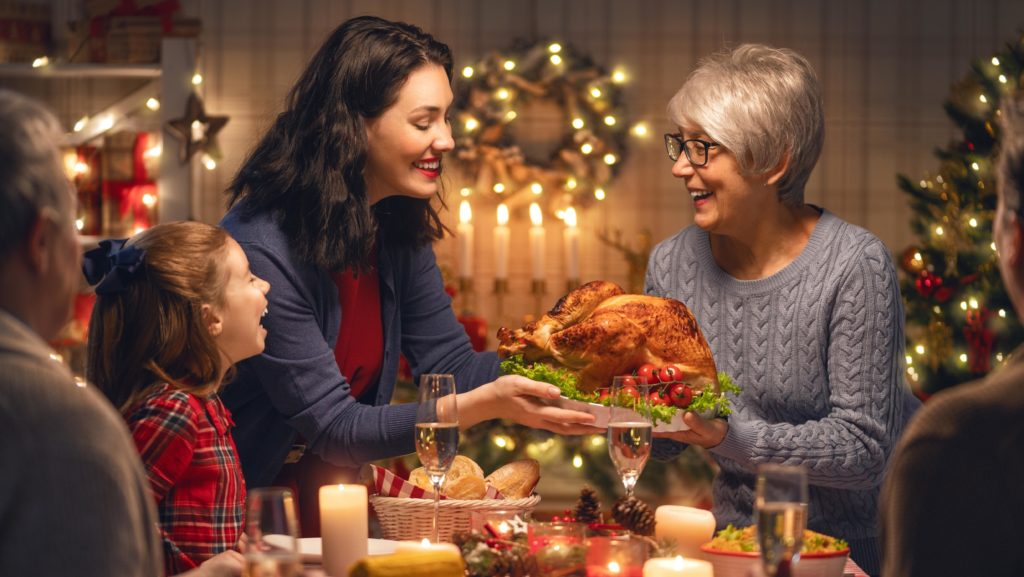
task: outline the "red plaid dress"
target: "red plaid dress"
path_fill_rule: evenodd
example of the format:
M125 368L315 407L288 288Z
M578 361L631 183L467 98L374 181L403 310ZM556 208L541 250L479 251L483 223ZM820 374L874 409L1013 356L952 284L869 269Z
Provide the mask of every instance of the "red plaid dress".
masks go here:
M126 418L145 467L158 507L160 527L164 548L166 574L171 575L193 568L218 553L235 547L244 530L245 486L234 442L229 430L234 424L227 409L216 395L206 399L172 388L165 383L128 412Z

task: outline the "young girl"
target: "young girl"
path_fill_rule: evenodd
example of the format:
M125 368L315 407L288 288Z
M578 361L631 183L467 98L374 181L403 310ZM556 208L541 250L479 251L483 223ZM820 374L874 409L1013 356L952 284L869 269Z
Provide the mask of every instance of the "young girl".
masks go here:
M263 352L266 330L259 324L266 309L269 284L252 274L242 248L222 229L195 222L177 222L156 226L126 241L102 241L100 248L87 252L83 265L88 281L96 285L97 300L90 324L87 377L124 413L141 456L157 502L168 576L190 569L224 551L231 556L243 532L245 486L230 429L234 423L217 394L234 363Z

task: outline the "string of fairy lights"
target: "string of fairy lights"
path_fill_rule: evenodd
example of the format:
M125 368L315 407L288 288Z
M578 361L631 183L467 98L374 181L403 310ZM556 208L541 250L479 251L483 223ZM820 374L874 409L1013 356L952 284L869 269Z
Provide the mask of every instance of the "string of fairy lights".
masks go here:
M77 145L66 150L63 159L67 177L76 182L90 175L91 165L80 146L101 138L133 119L160 112L161 102L154 92L157 86L154 81L126 96L119 102L97 113L83 115L74 122L68 134L68 141ZM159 159L163 153L162 131L157 130L150 133L149 144L142 156L148 160ZM72 70L75 65L52 61L48 56L41 56L32 60L31 67L44 75L54 68ZM195 92L204 84L204 77L201 71L200 47L197 43L193 60L193 73L189 79L190 89ZM216 155L207 150L202 150L199 159L201 165L212 172L218 165ZM208 128L200 119L191 121L191 132L193 140L202 140ZM157 194L147 192L138 199L148 209L154 208L158 202ZM76 226L80 232L87 227L86 217L82 215L76 219ZM133 232L136 233L143 229L137 227Z

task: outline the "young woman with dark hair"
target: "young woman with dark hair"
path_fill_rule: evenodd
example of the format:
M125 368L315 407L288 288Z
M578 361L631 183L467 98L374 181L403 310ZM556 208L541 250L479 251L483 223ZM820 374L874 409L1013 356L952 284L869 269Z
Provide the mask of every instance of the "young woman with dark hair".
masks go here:
M447 47L413 25L360 16L342 24L327 39L289 94L285 108L245 162L230 187L230 210L221 223L243 246L256 273L274 284L266 324L273 335L263 354L241 364L237 380L224 394L237 422L236 437L246 478L251 487L276 483L286 460L291 462L307 447L316 456L306 456L295 473L306 532L317 529L309 513L315 514L315 486L354 477L352 470L365 462L413 452L416 404L389 405L398 375L399 355L404 353L416 377L426 373L453 373L456 379L462 429L498 416L565 434L591 432L592 416L547 406L539 399L558 397L558 388L519 377L500 377L495 353L476 353L452 311L431 244L446 233L437 211L445 207L439 180L443 156L454 147L447 115L453 99L451 87L452 59ZM321 460L343 467L315 477L305 465L317 466Z

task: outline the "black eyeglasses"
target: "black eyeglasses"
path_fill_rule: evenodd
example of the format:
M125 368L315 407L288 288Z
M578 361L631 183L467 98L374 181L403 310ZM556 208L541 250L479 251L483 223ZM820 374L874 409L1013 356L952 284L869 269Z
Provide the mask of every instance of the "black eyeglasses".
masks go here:
M689 139L683 140L680 135L668 133L664 135L666 151L669 157L673 162L677 161L681 153L684 153L690 164L696 167L703 167L709 162L709 149L719 146L719 144L701 139Z

